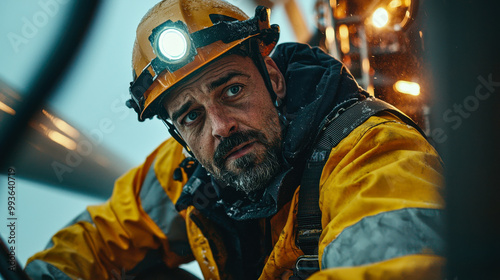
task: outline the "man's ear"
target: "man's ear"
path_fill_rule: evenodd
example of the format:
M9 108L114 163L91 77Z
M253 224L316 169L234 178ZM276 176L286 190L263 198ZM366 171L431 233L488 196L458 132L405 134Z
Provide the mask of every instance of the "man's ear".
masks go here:
M286 91L286 87L285 80L283 75L276 64L272 58L268 57L264 57L264 61L268 72L273 89L277 96L282 99L285 97Z

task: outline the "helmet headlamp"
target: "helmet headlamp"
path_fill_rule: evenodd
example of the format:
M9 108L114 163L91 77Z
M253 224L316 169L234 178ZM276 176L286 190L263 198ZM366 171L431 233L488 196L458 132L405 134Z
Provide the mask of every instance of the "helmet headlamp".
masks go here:
M173 22L170 19L152 30L152 33L149 37L153 50L157 57L151 61L151 65L157 77L162 72L166 70L173 72L182 67L193 60L195 55L197 54L195 45L189 34L187 27L182 21Z
M187 52L188 47L186 37L179 30L173 29L166 29L158 36L157 45L158 50L158 54L169 60L173 62L177 61L183 58Z

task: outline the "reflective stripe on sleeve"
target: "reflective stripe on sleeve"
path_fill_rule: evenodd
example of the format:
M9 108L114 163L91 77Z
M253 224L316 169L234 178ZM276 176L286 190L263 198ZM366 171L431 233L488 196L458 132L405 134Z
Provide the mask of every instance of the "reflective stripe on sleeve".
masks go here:
M65 279L71 280L71 278L54 266L48 263L41 260L34 260L28 264L25 268L25 272L34 280L39 279L50 280L54 279L61 280L67 280Z
M443 210L422 208L406 208L382 213L364 218L357 223L343 230L336 239L326 246L322 258L322 268L348 267L369 264L407 255L416 254L434 254L444 256L444 241L442 235L443 222L442 218Z
M191 254L191 251L187 237L186 225L184 220L178 213L172 201L162 187L156 176L156 173L154 169L154 164L152 164L144 181L140 193L141 204L144 210L163 232L167 236L171 250L180 256L185 256Z

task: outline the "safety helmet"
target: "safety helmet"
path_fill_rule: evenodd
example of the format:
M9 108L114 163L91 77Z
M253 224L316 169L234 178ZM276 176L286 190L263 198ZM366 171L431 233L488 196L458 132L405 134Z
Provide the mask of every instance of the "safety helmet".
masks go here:
M131 99L127 101L127 107L134 108L138 115L140 121L158 114L160 101L164 98L163 94L169 89L200 68L251 38L256 38L259 57L268 56L276 44L279 36L279 25L270 25L270 9L261 6L257 7L254 18L250 18L238 8L226 2L219 0L164 0L156 5L143 17L137 29L132 58L134 80L130 85ZM169 125L169 130L172 135L174 129Z

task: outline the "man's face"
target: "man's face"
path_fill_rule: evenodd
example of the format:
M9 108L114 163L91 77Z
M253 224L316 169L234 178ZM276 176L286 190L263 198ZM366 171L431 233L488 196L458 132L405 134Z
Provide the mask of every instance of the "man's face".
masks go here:
M189 79L171 93L164 105L172 121L195 156L206 169L218 179L235 188L247 192L264 188L272 178L280 169L281 131L277 110L273 105L268 91L260 73L250 58L236 55L229 55L217 60ZM284 95L284 83L280 89L277 85L283 82L281 74L272 60L266 58L266 64L272 80L278 91L278 95Z

